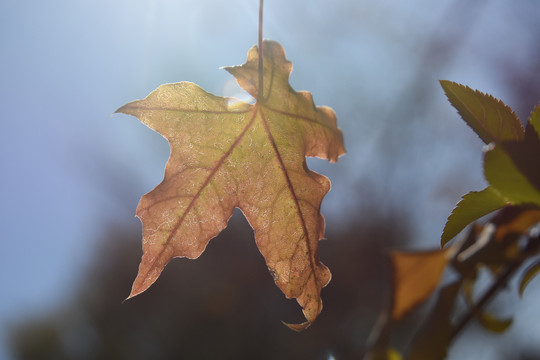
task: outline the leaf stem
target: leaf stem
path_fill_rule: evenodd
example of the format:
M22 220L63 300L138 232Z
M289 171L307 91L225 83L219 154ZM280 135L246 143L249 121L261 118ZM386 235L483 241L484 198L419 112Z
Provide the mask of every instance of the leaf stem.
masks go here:
M263 45L263 6L264 0L259 0L259 20L258 43L258 95L258 101L262 101L263 97L263 88L264 90L263 83Z
M487 304L497 293L500 290L507 285L508 281L511 277L519 268L523 264L520 259L509 264L503 272L499 275L494 283L490 287L481 297L479 301L474 305L470 309L459 321L452 330L451 339L453 340L478 313L480 313Z
M474 316L480 312L483 308L497 293L500 290L507 285L509 279L516 273L527 258L537 253L540 247L540 234L535 234L534 236L529 236L527 244L521 253L521 256L509 263L502 273L498 276L496 280L486 292L482 296L476 305L469 310L469 312L464 315L454 327L452 331L451 338L452 340L461 332Z

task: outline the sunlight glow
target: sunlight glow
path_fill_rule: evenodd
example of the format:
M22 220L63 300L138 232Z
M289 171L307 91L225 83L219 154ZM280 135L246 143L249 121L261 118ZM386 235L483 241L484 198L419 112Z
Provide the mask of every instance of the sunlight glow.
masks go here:
M255 99L241 88L237 83L234 78L229 80L224 84L222 94L230 99L228 104L230 109L233 110L237 108L242 106L246 103L253 104L255 103Z

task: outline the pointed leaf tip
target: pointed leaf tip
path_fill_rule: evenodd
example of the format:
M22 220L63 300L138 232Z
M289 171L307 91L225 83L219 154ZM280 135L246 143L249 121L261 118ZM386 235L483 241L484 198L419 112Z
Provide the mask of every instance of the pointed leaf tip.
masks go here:
M482 217L506 205L506 201L496 190L491 187L488 187L481 191L473 191L463 196L461 201L456 206L448 218L441 237L441 246L444 246L464 229L468 225Z
M259 88L258 84L259 80L259 57L258 48L256 45L249 49L246 63L242 65L224 67L224 69L234 76L238 82L239 86L260 102L268 100L270 93L280 93L280 90L274 91L273 85L275 85L274 80L278 80L281 83L288 83L288 79L292 68L292 63L286 59L286 55L284 49L277 41L265 40L263 43L263 69L264 67L263 77L264 93L262 97L258 97Z
M524 129L516 114L506 104L490 95L460 84L446 80L441 80L440 83L450 103L455 107L462 118L477 134L486 144L493 142L497 143L502 141L513 140L521 140L524 136Z

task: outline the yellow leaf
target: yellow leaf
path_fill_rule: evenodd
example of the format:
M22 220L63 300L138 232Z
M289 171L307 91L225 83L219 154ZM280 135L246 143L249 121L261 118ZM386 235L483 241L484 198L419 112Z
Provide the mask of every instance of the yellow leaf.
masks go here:
M451 247L441 250L422 252L393 252L391 256L394 272L393 276L394 284L394 297L392 315L392 319L398 320L402 317L415 306L428 299L439 283L442 274L446 266L453 251Z
M234 99L219 97L206 92L196 85L188 82L162 85L143 100L134 101L121 107L118 112L136 116L146 125L163 135L170 142L171 152L166 168L163 182L150 192L142 197L137 209L137 215L143 223L143 256L130 298L144 291L155 282L165 266L174 257L198 258L205 249L209 241L225 228L234 208L240 208L254 229L256 241L275 282L288 298L296 298L308 322L292 327L299 331L315 320L322 308L320 290L331 280L330 270L319 261L318 244L324 233L324 221L320 211L321 201L330 188L329 179L306 168L305 156L316 156L333 162L345 152L341 132L337 127L335 114L329 107L315 107L310 93L293 91L288 82L291 66L281 46L277 42L265 41L263 45L263 71L264 96L259 96L259 60L257 47L250 48L246 64L226 69L235 76L239 84L258 101L253 105Z

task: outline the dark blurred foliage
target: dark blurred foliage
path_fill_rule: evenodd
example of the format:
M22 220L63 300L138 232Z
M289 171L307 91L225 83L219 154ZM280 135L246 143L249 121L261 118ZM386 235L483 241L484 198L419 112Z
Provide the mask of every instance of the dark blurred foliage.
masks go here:
M31 319L12 327L11 346L16 359L279 359L298 359L359 358L363 354L366 339L382 305L388 269L384 256L386 249L410 240L406 217L399 214L379 215L374 210L371 214L344 231L330 231L327 239L320 242L321 260L332 269L333 279L322 293L325 308L313 326L301 333L293 332L279 321L302 321L300 307L292 300L287 300L273 282L256 247L251 229L240 213L235 213L226 230L211 242L203 255L197 260L175 259L169 264L158 281L145 293L124 302L136 274L141 248L138 230L112 225L104 235L93 266L80 283L80 287L66 303L52 314L38 319Z

